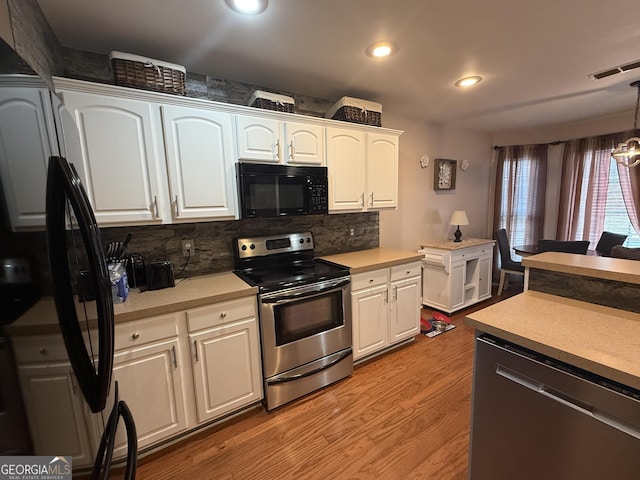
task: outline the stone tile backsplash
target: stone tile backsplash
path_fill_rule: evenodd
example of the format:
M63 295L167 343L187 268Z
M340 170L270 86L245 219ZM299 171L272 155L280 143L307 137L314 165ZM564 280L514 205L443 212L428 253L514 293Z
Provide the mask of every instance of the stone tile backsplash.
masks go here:
M316 255L320 256L378 247L379 231L379 216L377 212L331 215L316 215L266 219L247 219L235 221L210 222L149 226L101 228L103 244L113 241L123 241L129 231L134 234L128 248L128 253L141 253L145 258L145 262L168 260L173 262L175 274L180 272L185 260L182 255L182 240L193 240L195 253L190 259L184 270L183 276L199 275L233 270L233 238L260 236L285 233L311 231L314 237ZM353 227L354 235L349 234Z

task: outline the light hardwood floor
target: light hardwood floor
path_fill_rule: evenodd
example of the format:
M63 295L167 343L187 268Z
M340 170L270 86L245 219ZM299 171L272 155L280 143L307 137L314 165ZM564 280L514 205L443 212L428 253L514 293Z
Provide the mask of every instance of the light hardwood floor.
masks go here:
M446 480L467 478L473 345L474 331L464 324L464 314L498 301L493 299L452 315L456 328L434 338L420 335L410 344L357 366L352 376L336 384L268 413L260 408L201 433L163 451L141 459L138 468L137 479L205 479L228 480L253 479L267 480L304 479L423 479ZM512 287L501 299L519 292Z

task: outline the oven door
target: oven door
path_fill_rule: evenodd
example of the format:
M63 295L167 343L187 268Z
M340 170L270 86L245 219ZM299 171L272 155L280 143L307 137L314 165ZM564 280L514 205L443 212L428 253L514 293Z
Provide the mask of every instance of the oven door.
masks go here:
M264 376L267 378L351 347L352 343L352 331L350 289L350 277L330 280L298 288L261 295L260 313Z

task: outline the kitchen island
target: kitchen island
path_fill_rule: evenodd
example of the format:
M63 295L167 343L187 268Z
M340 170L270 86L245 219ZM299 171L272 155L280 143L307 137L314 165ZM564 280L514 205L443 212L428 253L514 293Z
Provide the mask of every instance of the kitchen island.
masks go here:
M465 322L476 330L472 416L470 478L476 480L494 478L547 479L598 479L602 478L635 479L640 468L640 353L640 314L636 310L637 298L628 296L619 309L585 300L603 303L599 290L625 289L640 282L636 263L626 260L597 258L569 254L545 253L522 260L530 274L528 289L521 294L468 315ZM563 275L550 284L548 275ZM548 293L555 288L557 294Z

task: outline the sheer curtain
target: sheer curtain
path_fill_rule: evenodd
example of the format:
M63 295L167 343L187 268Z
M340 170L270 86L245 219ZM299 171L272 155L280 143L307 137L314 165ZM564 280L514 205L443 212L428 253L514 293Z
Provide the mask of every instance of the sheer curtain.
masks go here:
M501 228L506 228L511 245L528 244L536 243L543 236L548 144L542 145L523 145L499 147L498 152L496 187L494 207L494 231Z
M636 232L640 233L640 221L638 217L638 212L640 212L640 165L630 168L619 165L617 166L622 193L629 218L632 225ZM620 136L626 139L632 137L640 137L640 130L636 130Z
M633 131L579 139L566 142L563 151L559 210L556 236L557 240L588 240L595 246L604 227L605 211L609 180L609 169L611 162L611 151L621 142L628 138ZM634 229L639 230L637 212L640 207L640 172L624 167L618 167L623 196Z

